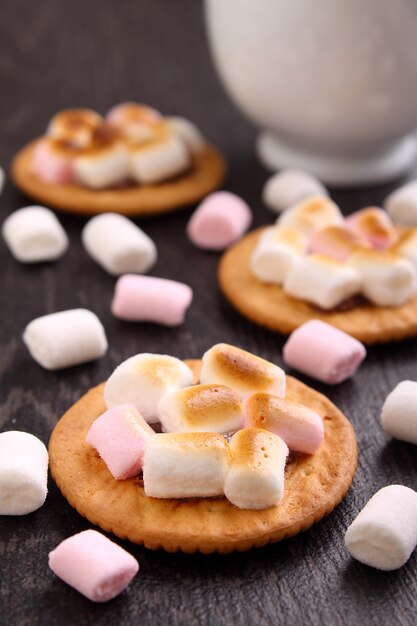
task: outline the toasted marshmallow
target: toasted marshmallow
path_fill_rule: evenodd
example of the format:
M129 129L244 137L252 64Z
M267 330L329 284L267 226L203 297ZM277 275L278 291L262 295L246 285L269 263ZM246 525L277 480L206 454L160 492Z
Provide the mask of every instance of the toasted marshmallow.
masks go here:
M175 116L173 117L168 117L167 120L171 129L184 142L191 154L197 154L203 151L206 145L206 142L202 134L195 124L183 117Z
M385 211L377 207L369 207L358 211L357 211L348 216L345 221L345 226L353 232L364 238L370 243L372 247L378 250L384 250L395 244L398 239L398 234L393 223Z
M307 239L305 235L294 228L276 225L266 229L259 241L251 256L250 263L250 268L253 274L261 281L278 284L282 284L297 259L306 252L307 244Z
M266 206L276 213L280 213L291 206L305 198L313 196L328 196L328 191L317 178L302 170L292 169L285 169L280 172L270 177L267 181L263 188L262 195L262 200Z
M130 158L130 172L132 179L141 184L156 184L173 177L187 170L191 164L191 159L190 154L183 140L173 132L165 120L154 126L152 136L148 141L136 142L129 144Z
M405 258L411 262L417 269L417 228L410 228L404 230L399 236L399 240L391 250L393 252Z
M46 134L51 138L61 140L70 143L79 148L83 148L87 146L92 139L94 131L100 127L103 123L103 118L93 110L80 108L82 109L70 109L64 110L56 114L49 123Z
M122 103L111 108L106 115L106 122L117 128L129 139L136 141L148 140L153 135L152 126L161 119L160 113L156 110L146 105L135 103Z
M223 494L224 481L231 459L231 455L228 443L220 434L204 432L202 433L175 433L157 434L148 440L145 450L143 468L144 491L147 496L159 498L178 498L215 496Z
M243 420L242 408L239 396L231 389L223 385L213 384L200 384L188 387L166 394L160 401L157 409L160 422L164 431L169 432L210 432L227 433L236 430L241 427Z
M417 180L414 180L402 186L387 196L384 202L384 207L395 223L412 226L417 226Z
M392 252L369 250L362 250L354 253L349 259L349 264L360 274L362 281L362 294L373 303L380 306L400 306L412 298L417 291L417 271L411 262Z
M129 178L130 170L129 149L121 136L109 126L102 125L101 127L93 131L92 139L88 145L74 158L74 175L76 180L83 185L95 189L100 189L119 184Z
M117 367L106 382L104 390L104 398L107 409L127 402L133 404L148 423L158 422L157 406L162 397L169 392L192 385L193 381L193 374L189 367L180 360L172 356L146 353L142 353L128 358Z
M237 347L224 343L220 343L213 346L203 355L199 381L203 384L223 384L234 390L242 399L253 392L262 391L272 393L284 397L286 384L285 372L281 368L274 364Z
M273 506L277 506L282 500L284 493L284 472L286 460L288 453L288 448L284 441L274 434L259 428L248 428L237 431L230 441L230 447L232 454L232 460L224 484L224 492L229 501L237 507L245 509L263 509Z
M75 156L77 153L77 148L72 144L66 141L45 136L37 143L33 153L33 168L38 177L48 183L61 184L65 184L73 181L74 175L73 169Z
M312 454L316 452L322 442L324 435L323 421L320 415L305 405L280 398L271 394L257 393L249 397L245 402L245 427L253 427L265 429L277 435L286 443L290 450Z
M309 251L313 253L319 253L340 261L346 261L351 254L358 248L371 248L370 243L363 237L356 233L341 226L329 226L311 233L308 244Z
M288 226L297 229L308 236L313 230L317 230L327 226L343 224L343 217L341 212L337 205L328 198L321 196L314 196L298 203L288 208L281 214L276 223L282 226Z
M311 254L300 258L295 264L285 280L283 288L286 293L294 297L311 303L323 309L332 309L348 298L359 293L361 289L361 279L359 274L354 268L336 260L320 254Z

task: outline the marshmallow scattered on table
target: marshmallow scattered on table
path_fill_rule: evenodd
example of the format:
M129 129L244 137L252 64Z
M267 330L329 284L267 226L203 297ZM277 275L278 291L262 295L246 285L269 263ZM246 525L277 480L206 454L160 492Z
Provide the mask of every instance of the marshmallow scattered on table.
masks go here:
M261 281L280 284L284 281L297 259L306 252L307 246L307 239L305 235L297 230L290 227L273 226L266 229L259 240L256 247L251 256L250 263L250 267L253 274Z
M310 174L302 170L292 169L285 169L280 172L270 177L264 185L262 193L262 199L266 206L276 213L280 213L292 205L310 196L328 196L328 191L319 180Z
M75 179L81 184L91 188L97 190L116 185L123 182L129 178L130 172L130 164L129 151L125 141L119 134L110 128L103 125L103 126L94 131L90 143L80 152L75 155L73 166Z
M412 226L417 226L417 180L414 180L402 186L387 196L384 202L384 207L395 223Z
M129 584L140 568L136 559L121 547L97 531L90 529L74 535L61 542L49 555L49 568L63 581L94 602L106 602L121 593Z
M300 258L296 261L285 279L283 288L286 293L294 297L314 304L323 309L332 309L340 304L345 300L360 293L362 285L361 278L358 271L342 262L321 254L310 254Z
M46 131L48 136L54 139L61 140L80 148L85 148L91 141L95 130L99 128L103 123L103 118L96 112L90 109L67 109L56 114L51 120Z
M68 246L68 239L64 230L53 212L42 206L30 206L18 210L7 217L2 226L2 235L13 256L19 261L26 263L31 263L54 260L63 255Z
M96 449L115 479L120 480L137 475L142 468L143 456L146 443L149 437L155 434L134 406L129 404L123 404L110 409L97 418L90 427L86 437L86 442Z
M183 117L177 116L167 117L168 124L175 134L179 136L193 155L198 154L205 148L206 142L202 134L195 124Z
M283 359L286 364L304 374L328 384L337 384L352 376L366 356L366 349L360 342L346 333L320 320L310 320L299 327L290 335L283 349Z
M369 248L371 247L367 240L360 236L356 233L341 226L329 226L322 229L314 231L311 234L308 243L309 252L322 254L342 262L347 260L354 251L359 248Z
M368 207L350 214L345 220L345 226L353 232L360 236L365 238L375 249L380 250L386 249L395 244L398 239L398 233L388 214L384 210L377 207Z
M359 273L362 283L361 292L371 302L380 306L400 306L412 298L417 291L417 271L414 265L408 260L392 252L372 250L358 250L349 257L348 264Z
M154 423L159 421L157 410L158 402L167 393L193 384L193 374L190 368L182 361L172 356L146 353L141 353L128 358L117 367L106 382L104 390L104 400L108 409L124 403L132 403L148 423Z
M117 128L129 139L136 141L142 141L152 137L152 126L161 119L160 113L156 110L146 105L129 102L116 105L110 109L106 115L106 122Z
M31 355L43 368L50 370L61 369L97 359L104 355L108 346L104 328L96 315L87 309L72 309L43 316L35 319L28 324L23 334L23 340Z
M210 432L195 433L169 433L157 434L149 440L145 449L143 468L143 477L145 494L152 497L165 498L209 497L223 494L224 480L230 463L231 455L228 443L222 435Z
M280 398L271 394L257 393L250 396L245 402L245 427L253 427L265 429L277 435L286 443L290 450L312 454L316 452L322 442L324 435L323 421L320 415L305 405Z
M46 499L47 491L48 454L44 444L36 437L29 433L18 431L8 431L0 434L0 515L25 515L34 511L41 507Z
M347 549L354 558L367 565L381 570L388 571L398 569L406 563L417 544L417 493L411 489L401 485L391 485L381 489L371 498L346 531L345 542Z
M187 226L187 233L193 244L200 248L212 250L222 250L240 238L248 228L252 220L252 213L246 202L238 196L230 192L220 191L211 194L202 201L192 215Z
M332 225L337 225L342 226L344 221L343 215L337 205L327 197L319 196L313 196L294 205L285 210L275 222L281 226L288 226L296 229L308 235L313 231Z
M222 384L231 388L243 399L250 394L259 391L271 393L285 397L286 381L285 373L281 368L274 364L237 347L222 342L213 346L203 355L199 381L203 384Z
M274 434L259 428L246 428L236 432L230 440L230 447L232 458L229 469L226 475L224 486L224 493L228 500L237 507L245 509L262 509L278 505L282 500L284 493L284 472L286 460L288 453L288 448L284 441Z
M162 427L165 432L210 432L227 433L236 430L242 426L243 418L242 408L239 396L231 388L218 384L198 384L166 394L159 403L157 410Z
M56 139L46 136L39 140L35 147L33 155L33 168L39 178L49 183L62 184L72 182L74 177L74 163L75 153L74 146L63 140Z
M192 290L187 284L167 279L126 274L117 280L111 308L113 315L118 318L129 321L141 321L152 322L169 326L177 326L184 322L186 312L192 302L193 294Z
M113 213L106 213L94 217L84 226L82 233L82 241L86 250L93 259L110 274L117 275L128 273L142 273L147 271L156 263L157 251L154 243L143 231L127 218L121 215Z
M399 383L390 394L386 398L382 408L381 417L382 426L385 432L394 438L411 443L417 444L417 382L406 380Z

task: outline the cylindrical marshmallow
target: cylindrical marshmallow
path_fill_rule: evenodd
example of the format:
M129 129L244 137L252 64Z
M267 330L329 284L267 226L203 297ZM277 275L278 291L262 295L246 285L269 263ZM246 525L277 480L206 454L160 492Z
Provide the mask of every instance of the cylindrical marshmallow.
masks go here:
M328 196L328 191L317 178L302 170L292 169L285 169L280 172L270 177L264 185L262 193L262 200L266 206L276 213L280 213L292 205L310 196Z
M371 247L367 240L350 230L341 226L329 226L322 229L316 230L311 233L308 243L308 248L311 253L318 253L332 258L342 262L347 260L354 251L359 248L369 248Z
M194 212L187 226L187 233L191 241L200 248L214 250L222 250L240 238L248 228L252 220L252 213L246 202L238 196L230 192L220 191L211 194L203 200Z
M239 396L231 389L223 385L213 384L198 384L166 394L157 405L158 416L164 432L210 432L227 433L237 430L242 426L243 418L242 408Z
M111 309L114 316L120 319L131 321L140 321L151 322L168 326L178 326L184 322L186 312L192 301L193 293L191 288L183 283L167 279L145 276L132 275L128 274L119 278L116 284Z
M346 333L320 320L310 320L299 327L290 335L283 349L283 360L289 366L311 377L328 384L337 384L352 376L366 356L365 347L357 340Z
M152 126L161 119L160 113L156 110L148 106L138 103L128 102L116 105L110 109L106 115L106 122L117 128L129 139L135 141L143 141L152 137Z
M49 555L49 568L63 581L94 602L105 602L112 599L125 589L139 570L139 565L136 559L125 550L97 531L90 529L72 536L61 542Z
M18 431L8 431L0 434L0 515L25 515L34 511L41 507L46 499L47 491L48 454L44 444L36 437L29 433Z
M170 127L177 136L184 142L191 154L198 154L206 147L206 143L204 138L197 126L184 117L175 116L173 117L168 117L167 120Z
M224 481L231 457L229 446L224 437L219 434L208 432L191 433L171 433L157 434L148 440L145 450L143 469L144 490L147 496L162 498L209 497L223 494Z
M347 548L351 555L362 563L381 570L388 571L397 569L406 563L417 544L417 493L413 490L401 485L391 485L381 489L371 498L346 531L345 542Z
M384 202L384 207L394 222L401 224L413 226L417 226L417 180L414 180L402 186L387 196Z
M400 235L397 243L391 250L395 253L405 258L412 263L417 271L417 228L404 229L404 230Z
M375 249L382 250L386 249L395 244L398 239L398 233L388 214L383 210L377 207L368 207L350 214L345 220L346 227L350 229L358 235L364 237Z
M82 241L85 248L92 258L108 272L113 275L118 275L126 273L142 273L147 271L156 263L157 251L154 243L143 231L127 218L121 215L113 213L106 213L94 217L86 224L82 232Z
M157 406L162 397L167 393L193 384L193 374L190 368L182 361L169 355L142 353L128 358L117 367L106 382L104 392L104 399L108 409L121 404L128 403L133 404L148 423L158 422Z
M394 438L411 443L417 444L417 382L406 380L399 383L387 397L382 408L381 419L383 428L385 432Z
M104 328L96 315L87 309L72 309L47 315L37 318L28 324L23 334L23 340L31 355L43 368L50 370L61 369L97 359L104 355L108 346Z
M318 195L311 197L296 204L291 206L280 215L276 223L282 226L288 226L296 229L308 235L314 230L320 229L332 225L343 225L343 216L337 205L327 197Z
M91 142L94 131L102 126L103 122L103 118L95 111L88 109L69 109L58 112L51 120L47 129L47 135L51 138L64 141L73 145L79 148L84 148Z
M100 189L116 185L123 182L129 178L130 172L130 164L129 151L124 138L111 128L103 126L94 131L91 142L81 152L77 154L74 160L74 177L81 184L94 189Z
M39 206L29 206L16 211L7 217L3 224L2 233L5 241L16 260L26 263L32 263L57 259L64 254L68 246L68 239L64 230L53 212L46 208Z
M246 428L236 432L230 440L230 447L232 458L224 483L224 492L229 501L237 507L245 509L263 509L273 506L277 506L282 500L284 493L284 472L288 449L287 445L277 435L259 428Z
M120 480L137 475L142 468L143 456L147 439L155 433L132 404L123 404L110 409L97 418L90 427L86 437L86 442L96 449L115 479Z
M74 177L74 160L77 150L73 145L65 141L46 136L39 140L35 147L33 154L33 168L38 177L46 182L54 184L64 184L72 182Z
M253 274L261 281L280 284L285 280L297 259L306 252L307 246L307 237L302 233L295 229L288 227L272 226L263 233L256 246L251 256L250 263L250 268Z

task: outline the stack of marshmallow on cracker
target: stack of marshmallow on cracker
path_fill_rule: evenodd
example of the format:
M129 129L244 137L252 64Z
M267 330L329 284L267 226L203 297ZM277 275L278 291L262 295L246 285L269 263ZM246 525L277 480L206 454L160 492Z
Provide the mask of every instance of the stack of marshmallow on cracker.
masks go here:
M197 127L189 121L181 117L164 118L156 110L144 105L133 103L123 103L112 108L104 118L94 111L87 109L69 109L56 114L49 123L46 134L38 143L34 151L33 168L38 177L48 183L59 184L77 183L96 190L119 185L129 181L143 185L157 184L183 173L191 167L193 157L204 149L205 141Z
M115 479L122 480L143 473L144 489L147 496L162 498L204 497L225 495L236 507L248 509L262 509L280 504L284 491L284 470L289 449L314 455L323 440L324 433L322 417L308 407L285 399L286 378L282 368L241 349L227 344L216 344L204 354L198 385L190 368L183 362L171 356L152 354L138 354L123 362L112 374L105 385L104 398L108 410L94 421L87 434L86 442L96 449ZM157 433L148 425L157 423L163 432Z

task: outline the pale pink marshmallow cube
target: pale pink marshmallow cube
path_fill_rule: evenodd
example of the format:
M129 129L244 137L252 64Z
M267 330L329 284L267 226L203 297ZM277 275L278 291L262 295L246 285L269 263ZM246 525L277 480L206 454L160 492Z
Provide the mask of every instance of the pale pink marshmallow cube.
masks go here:
M139 570L139 565L136 559L126 551L97 531L90 529L74 535L61 542L49 555L49 567L56 575L79 592L94 602L105 602L112 599L125 589Z
M74 165L75 151L65 146L64 142L48 137L43 137L37 144L34 150L33 157L33 168L38 177L46 182L56 184L65 184L71 182L74 177L74 172L73 163Z
M363 344L346 333L320 320L310 320L299 327L291 334L283 348L283 354L284 362L291 367L311 377L328 384L337 384L352 376L366 356L366 350Z
M197 246L205 249L222 250L240 238L248 228L252 220L252 213L246 202L238 196L230 192L222 191L210 194L202 201L193 214L187 226L187 233L191 241Z
M156 434L132 404L122 404L109 409L94 421L89 430L86 437L86 442L96 449L100 456L106 464L110 472L116 480L122 480L137 475L142 468L143 456L146 443L149 437Z
M376 207L368 207L361 210L354 212L345 219L345 226L350 230L358 235L364 237L376 250L384 250L395 244L398 240L398 233L392 221L389 216L383 209Z
M192 302L193 294L192 289L186 284L172 280L147 276L126 274L117 281L112 304L112 312L115 317L129 321L143 321L152 322L168 326L177 326L184 322L186 312Z

